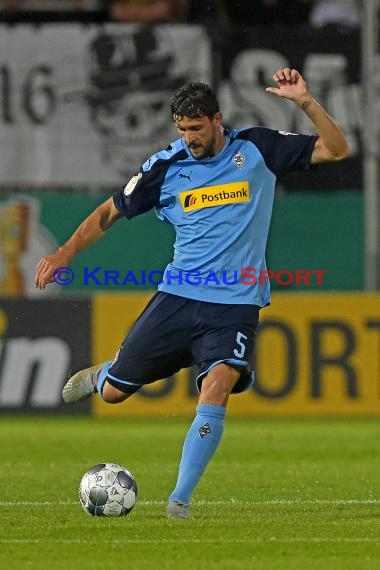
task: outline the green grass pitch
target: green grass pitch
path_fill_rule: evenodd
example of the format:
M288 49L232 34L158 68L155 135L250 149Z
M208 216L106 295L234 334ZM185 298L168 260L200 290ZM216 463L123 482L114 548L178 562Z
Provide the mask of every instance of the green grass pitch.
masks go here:
M0 553L1 567L8 570L100 569L251 570L363 570L380 568L380 422L376 419L331 420L228 419L221 445L195 493L193 504L194 519L187 521L169 521L164 517L166 498L174 483L182 442L190 420L170 418L154 419L112 419L4 416L0 421L1 460L0 465ZM77 499L78 483L83 473L94 464L105 461L119 462L133 472L139 487L138 502L133 512L125 518L93 518L84 513Z

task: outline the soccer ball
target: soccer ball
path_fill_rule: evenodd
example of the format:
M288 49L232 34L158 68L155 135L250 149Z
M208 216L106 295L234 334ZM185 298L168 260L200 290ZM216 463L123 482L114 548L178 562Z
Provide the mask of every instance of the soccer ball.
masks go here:
M102 463L96 465L84 474L80 482L79 489L79 499L83 508L89 515L96 516L107 516L111 517L122 516L129 514L135 505L137 496L137 484L132 474L125 468L117 464L111 463Z

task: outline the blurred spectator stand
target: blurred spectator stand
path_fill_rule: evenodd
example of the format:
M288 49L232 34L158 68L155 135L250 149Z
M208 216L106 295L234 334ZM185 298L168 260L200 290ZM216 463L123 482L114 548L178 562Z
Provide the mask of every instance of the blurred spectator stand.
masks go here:
M185 12L185 4L184 0L112 0L109 3L109 20L116 22L141 22L145 23L150 22L157 22L180 21L183 19Z

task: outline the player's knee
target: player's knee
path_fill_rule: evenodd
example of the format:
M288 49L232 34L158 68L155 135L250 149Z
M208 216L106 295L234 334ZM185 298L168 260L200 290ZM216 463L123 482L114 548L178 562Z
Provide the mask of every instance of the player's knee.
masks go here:
M213 367L208 374L203 379L202 384L200 401L204 403L210 403L218 405L226 405L230 393L232 389L239 377L239 372L236 370L223 364Z
M106 402L112 404L120 403L121 402L128 398L129 395L124 393L110 384L106 381L103 388L101 395L102 399Z

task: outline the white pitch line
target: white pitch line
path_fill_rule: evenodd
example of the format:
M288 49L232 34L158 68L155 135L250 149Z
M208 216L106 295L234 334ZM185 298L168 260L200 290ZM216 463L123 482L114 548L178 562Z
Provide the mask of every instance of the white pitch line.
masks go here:
M289 544L293 543L314 544L326 543L331 544L360 544L362 543L380 545L380 539L367 537L360 538L332 537L316 537L312 538L300 537L272 537L264 538L256 537L246 538L247 539L235 538L206 539L198 538L180 539L176 538L170 539L166 538L154 539L108 539L100 542L103 544L117 545L138 544L152 544L156 545L167 544L235 544L239 543L244 544L263 544L270 543ZM99 544L99 540L68 539L0 539L0 544L69 544L90 545Z
M282 505L372 505L380 505L380 499L370 498L366 499L279 499L251 501L247 500L236 500L232 499L228 501L210 501L200 500L193 503L194 506L259 506ZM13 507L32 506L40 507L49 506L71 506L78 505L80 501L0 501L0 507ZM140 506L165 505L166 501L162 500L140 500L137 504Z
M340 505L338 504L347 505L353 505L380 504L380 499L279 499L265 500L251 501L233 500L227 501L199 501L193 504L201 506L204 505L222 505L220 506L229 505L253 505L255 506L278 505Z

